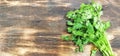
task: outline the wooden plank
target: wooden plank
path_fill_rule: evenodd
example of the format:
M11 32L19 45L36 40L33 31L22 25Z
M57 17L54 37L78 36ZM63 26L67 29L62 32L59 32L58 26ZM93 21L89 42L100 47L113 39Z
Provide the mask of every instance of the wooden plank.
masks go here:
M87 45L85 48L85 51L82 53L75 53L74 48L75 50L75 47L73 43L71 42L64 41L60 38L62 34L64 34L66 31L66 20L65 13L66 15L67 11L72 10L79 8L79 5L84 2L87 3L90 1L76 0L77 1L71 0L10 0L6 1L0 0L0 52L1 56L89 56L90 54L91 45ZM110 20L112 25L110 29L109 28L108 33L111 36L115 37L115 39L111 40L112 47L114 51L115 52L116 52L118 56L120 52L120 41L119 43L120 32L119 27L120 29L120 21L119 16L120 18L119 9L119 2L113 1L112 3L108 3L109 1L102 2L105 0L100 0L102 1L97 1L104 5L103 7L104 11L104 15L101 18L104 20ZM98 54L96 55L98 56ZM108 4L105 4L106 3Z

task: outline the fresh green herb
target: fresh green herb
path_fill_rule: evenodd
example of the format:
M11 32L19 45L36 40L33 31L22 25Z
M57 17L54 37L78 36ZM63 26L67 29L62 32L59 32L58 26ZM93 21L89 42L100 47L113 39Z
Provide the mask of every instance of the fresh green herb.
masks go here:
M114 56L112 49L109 42L106 37L105 32L110 26L110 22L102 22L100 19L101 14L102 16L102 7L101 5L94 2L93 2L89 4L81 4L80 8L73 11L69 11L66 16L68 18L67 23L67 30L70 35L68 36L62 36L63 39L68 41L70 40L74 42L76 46L77 46L76 51L80 51L83 52L84 46L89 43L91 43L96 46L97 49L100 50L103 56ZM91 52L91 56L94 56L96 52L96 50L92 50Z
M92 50L91 52L91 56L95 56L95 55L97 51L98 50Z

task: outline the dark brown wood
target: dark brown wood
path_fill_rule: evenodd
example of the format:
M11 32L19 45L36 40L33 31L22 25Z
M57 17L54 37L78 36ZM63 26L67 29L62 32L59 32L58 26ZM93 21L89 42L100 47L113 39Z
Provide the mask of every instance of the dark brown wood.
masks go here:
M85 51L82 53L75 53L74 49L76 48L72 42L63 41L60 37L60 36L65 34L66 32L66 18L65 16L67 11L72 10L79 8L79 5L84 2L84 3L88 3L91 1L89 0L0 0L0 56L89 56L90 54L90 50L92 46L90 45L85 46ZM95 0L98 2L102 4L103 6L104 15L101 18L106 21L107 20L111 21L111 28L107 31L110 38L115 38L110 41L114 52L119 56L120 54L120 40L119 42L120 36L120 14L120 1L118 0L113 0L115 1L109 0L101 0L99 1ZM95 55L98 56L98 55L99 54Z

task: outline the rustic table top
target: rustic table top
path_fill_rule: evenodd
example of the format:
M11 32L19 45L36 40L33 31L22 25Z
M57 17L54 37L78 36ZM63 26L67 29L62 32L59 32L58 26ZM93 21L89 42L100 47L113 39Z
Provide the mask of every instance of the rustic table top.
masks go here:
M0 56L89 56L91 47L91 45L87 45L85 48L85 51L82 53L75 53L74 51L75 47L72 42L69 42L61 40L60 36L63 34L66 34L66 19L65 15L67 11L77 9L81 3L87 3L91 1L89 0L50 0L7 0L0 0ZM106 21L107 20L111 22L111 26L110 29L107 30L108 36L110 39L113 38L112 40L110 40L113 50L117 55L118 56L120 56L120 0L95 0L98 2L102 4L103 6L103 10L104 14L101 18L101 19Z

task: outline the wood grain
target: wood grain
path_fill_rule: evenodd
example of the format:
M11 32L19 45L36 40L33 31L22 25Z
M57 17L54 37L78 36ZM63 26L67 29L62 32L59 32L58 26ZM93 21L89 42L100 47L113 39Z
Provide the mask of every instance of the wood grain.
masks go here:
M85 46L85 51L82 53L75 53L74 49L75 49L76 46L71 42L63 41L60 37L61 35L66 33L66 19L65 15L67 11L72 10L79 8L79 5L84 2L88 4L89 0L75 0L77 1L71 0L0 0L0 56L89 56L90 54L90 50L92 46L90 45ZM99 2L104 5L103 6L104 15L101 18L106 21L107 20L111 21L111 28L107 31L110 37L111 36L115 39L113 39L110 41L113 49L115 53L119 56L120 54L120 40L119 42L120 36L120 16L119 12L120 8L119 5L120 1L114 0L115 1L109 0L102 0L98 1L98 0L96 1ZM100 56L98 53L96 56Z

